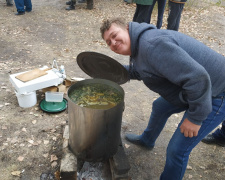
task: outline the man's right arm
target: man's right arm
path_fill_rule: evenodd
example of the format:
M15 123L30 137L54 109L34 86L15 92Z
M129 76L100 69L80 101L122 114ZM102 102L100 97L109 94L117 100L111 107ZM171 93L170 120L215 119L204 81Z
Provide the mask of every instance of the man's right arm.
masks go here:
M129 65L123 65L126 70L128 71L129 75L129 79L137 80L141 80L140 76L138 72L134 70L134 68Z

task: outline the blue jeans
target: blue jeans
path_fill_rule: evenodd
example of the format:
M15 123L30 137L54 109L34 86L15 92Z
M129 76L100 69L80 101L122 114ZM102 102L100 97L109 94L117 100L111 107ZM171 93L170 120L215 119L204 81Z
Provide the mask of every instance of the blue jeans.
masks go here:
M178 31L180 22L181 16L183 10L184 4L180 3L176 3L169 1L168 3L169 7L169 11L167 21L167 29L172 30Z
M150 10L150 20L151 22L151 18L152 12L154 8L156 1L157 1L158 5L158 13L157 22L157 26L156 24L157 29L160 29L162 27L163 17L164 12L166 3L166 0L159 0L154 0Z
M215 138L220 140L225 141L225 121L223 121L222 126L222 127L220 130L219 128L214 132L212 134L214 138L215 136Z
M24 12L26 10L27 11L31 11L32 9L32 5L31 0L13 0L15 1L16 9L17 7L17 12ZM25 6L25 10L24 8Z
M184 112L184 115L181 121L173 135L168 145L167 150L166 162L163 173L161 175L160 180L180 180L183 178L188 162L189 156L193 148L208 134L222 122L225 120L225 93L221 93L221 94L214 98L212 98L212 104L213 110L203 122L197 136L192 138L186 137L181 133L179 128L183 121L187 116L186 112ZM167 120L172 114L181 112L187 110L187 109L177 107L171 104L161 97L153 102L152 112L150 117L149 122L147 127L141 136L141 140L148 146L154 146L157 138L161 132L164 127Z
M150 22L150 14L151 6L153 5L146 5L136 4L136 8L135 13L133 17L133 21L136 22L140 23L144 22L149 24Z

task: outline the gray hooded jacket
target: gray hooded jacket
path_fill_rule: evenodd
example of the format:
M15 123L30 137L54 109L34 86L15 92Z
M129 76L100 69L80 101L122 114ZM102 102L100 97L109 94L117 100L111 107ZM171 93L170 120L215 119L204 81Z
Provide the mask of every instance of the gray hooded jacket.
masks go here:
M176 31L168 30L158 30L155 26L144 23L129 22L129 32L131 40L131 65L130 78L135 79L142 80L148 88L157 93L174 105L187 108L187 118L195 124L201 125L202 122L212 110L212 97L215 97L225 91L225 57L198 41L188 36Z

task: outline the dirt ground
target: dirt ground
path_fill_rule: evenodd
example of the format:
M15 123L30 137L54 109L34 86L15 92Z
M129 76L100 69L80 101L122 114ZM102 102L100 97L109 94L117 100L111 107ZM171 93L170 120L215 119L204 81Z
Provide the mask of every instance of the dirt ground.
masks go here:
M50 67L54 57L60 66L64 64L67 76L89 78L77 65L76 60L77 55L84 51L93 51L105 54L117 60L121 63L128 63L128 57L118 55L110 51L100 36L99 29L102 20L108 17L124 17L127 21L131 21L135 10L135 4L127 4L120 0L94 0L94 10L87 10L85 4L78 4L75 11L65 11L65 0L32 0L33 6L33 11L22 16L15 16L16 10L15 6L7 7L4 0L0 0L0 7L0 113L0 180L39 180L42 173L50 173L54 175L59 169L62 152L62 134L68 119L68 112L66 111L56 114L45 113L40 109L38 104L45 96L41 91L37 91L37 104L31 108L20 108L8 75L29 70L46 65ZM142 133L146 126L151 110L151 103L158 95L148 90L142 82L132 81L123 85L125 92L125 102L126 106L124 111L121 135L125 149L131 168L129 175L134 180L157 180L164 167L166 148L170 138L181 118L182 114L176 114L171 117L156 143L155 149L148 151L131 144L124 139L124 132ZM225 56L225 7L218 3L210 3L205 0L197 1L192 0L187 3L183 12L179 31L196 38ZM223 180L225 175L225 148L201 143L192 151L184 179L203 180ZM166 7L162 30L166 28L166 20L168 11ZM152 23L155 24L157 11L153 11Z

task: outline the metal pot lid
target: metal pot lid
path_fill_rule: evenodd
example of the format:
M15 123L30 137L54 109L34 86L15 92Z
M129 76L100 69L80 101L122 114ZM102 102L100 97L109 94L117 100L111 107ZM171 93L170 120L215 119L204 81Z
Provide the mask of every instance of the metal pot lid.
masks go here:
M99 53L93 52L81 52L77 57L77 62L80 68L88 75L93 78L97 78L110 80L117 83L118 84L122 84L126 83L129 79L128 77L128 73L124 66L115 60L105 55Z

